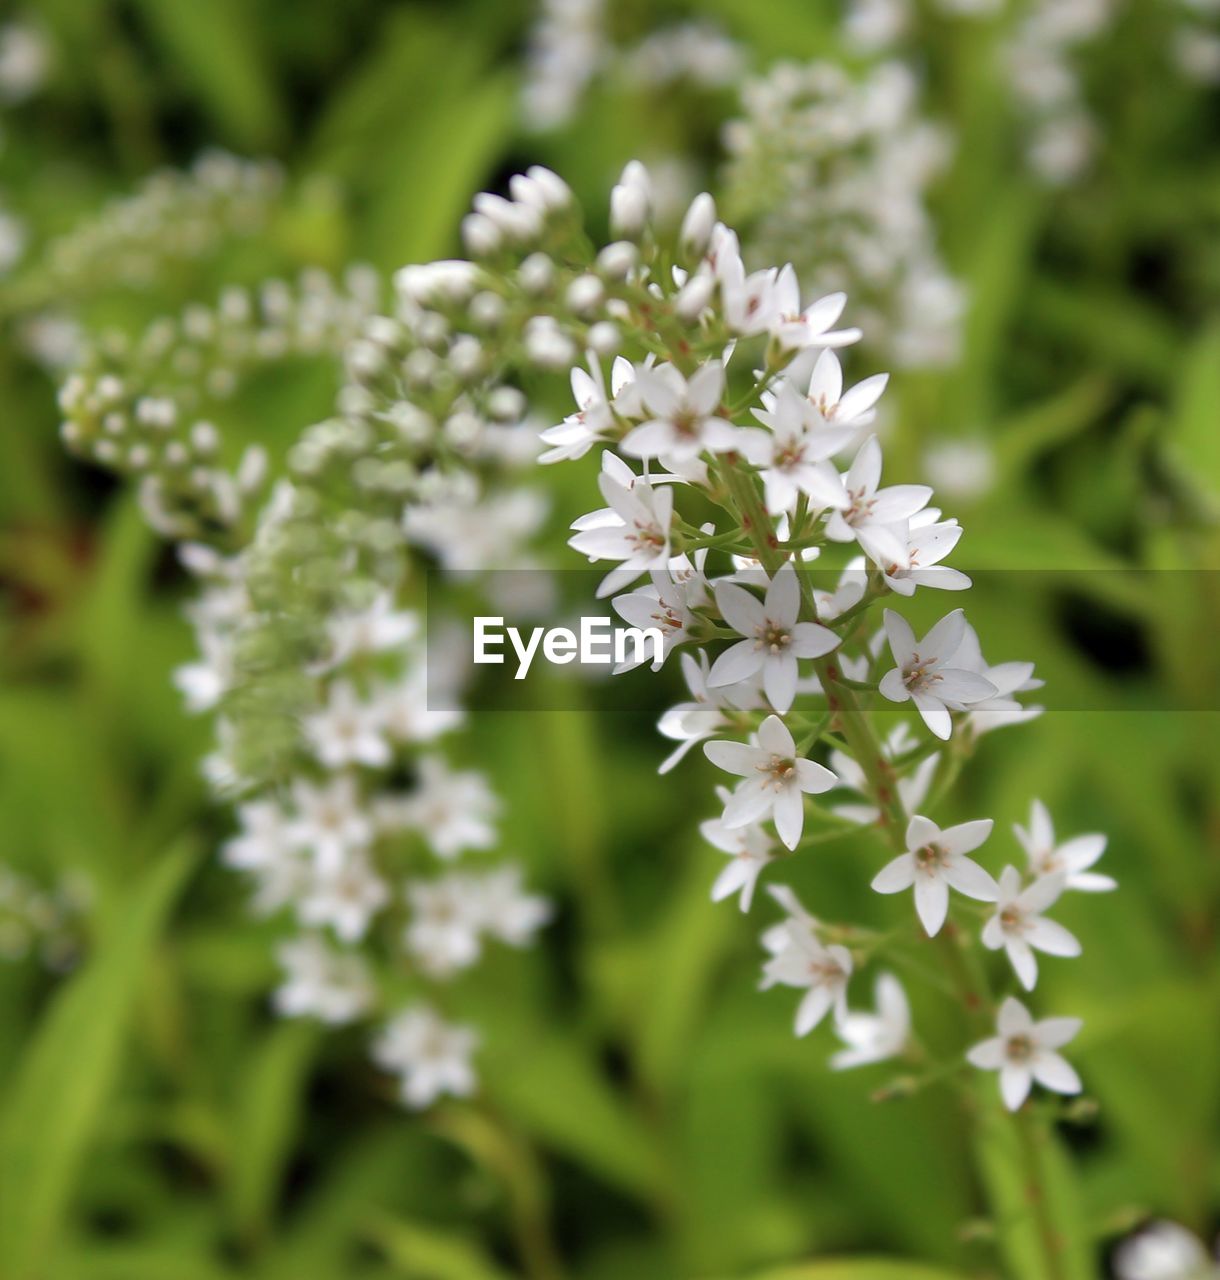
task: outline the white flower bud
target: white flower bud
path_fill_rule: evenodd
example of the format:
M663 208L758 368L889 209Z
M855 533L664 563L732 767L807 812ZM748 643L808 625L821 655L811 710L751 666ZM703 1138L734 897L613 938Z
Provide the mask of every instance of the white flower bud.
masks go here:
M590 328L588 335L588 344L595 353L601 356L607 356L617 353L621 344L621 335L616 325L609 321L601 321Z
M629 239L639 238L647 226L649 214L648 192L638 187L619 184L612 189L610 200L610 223L612 234Z
M715 278L701 271L689 279L678 294L674 304L676 314L684 321L690 323L695 321L709 304L715 290L716 284Z
M468 253L475 257L491 256L501 248L503 238L497 225L489 218L479 213L471 213L464 217L461 224L462 241Z
M522 287L531 294L543 294L551 287L554 277L554 264L547 255L539 252L532 254L522 262L518 275Z
M586 315L594 311L600 304L604 297L604 286L596 276L585 274L572 281L566 293L566 301L569 308L578 315Z
M557 211L568 207L572 201L572 193L566 182L550 169L540 165L533 165L526 172L526 176L541 190L548 209Z
M448 359L450 367L459 378L468 379L477 375L483 365L483 349L481 343L471 335L463 334L456 338L449 350Z
M493 330L503 323L507 309L506 302L498 295L489 291L484 291L475 295L470 304L470 318L476 325Z
M682 255L689 261L700 259L707 250L716 220L716 210L714 201L711 195L705 192L694 198L683 220L679 238Z
M627 241L617 241L604 247L597 256L597 269L608 279L621 280L627 277L636 264L638 256L636 246Z
M218 449L220 442L220 435L214 423L200 420L193 424L190 431L190 440L193 447L198 453L205 455L212 454Z
M488 397L487 410L496 421L507 422L518 420L525 411L526 403L524 395L515 387L502 385L495 388Z

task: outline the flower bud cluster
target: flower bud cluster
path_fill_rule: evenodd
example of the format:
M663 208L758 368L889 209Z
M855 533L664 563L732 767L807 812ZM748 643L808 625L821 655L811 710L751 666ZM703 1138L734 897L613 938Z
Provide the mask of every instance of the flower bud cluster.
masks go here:
M957 355L962 292L941 261L926 204L927 188L944 166L949 149L945 132L918 117L915 78L899 61L885 61L858 75L829 62L779 63L764 77L746 82L742 91L743 117L726 125L726 200L731 216L741 225L746 256L762 263L795 253L797 273L814 289L850 291L871 349L901 366L946 364Z
M288 359L339 353L379 302L380 285L374 272L358 267L339 285L317 269L304 272L296 285L274 279L251 291L236 286L225 290L215 306L189 305L178 317L158 319L133 340L118 332L105 333L88 345L60 389L63 440L74 453L137 481L144 512L157 530L169 537L192 537L237 526L265 485L267 463L262 448L250 446L237 458L229 458L216 420L252 369Z
M248 238L265 230L280 205L284 184L283 172L274 161L243 159L218 149L202 153L188 170L164 169L150 176L136 192L110 201L95 215L45 246L37 279L26 285L52 302L94 291L99 281L134 288L150 287L171 263L207 258L234 238Z

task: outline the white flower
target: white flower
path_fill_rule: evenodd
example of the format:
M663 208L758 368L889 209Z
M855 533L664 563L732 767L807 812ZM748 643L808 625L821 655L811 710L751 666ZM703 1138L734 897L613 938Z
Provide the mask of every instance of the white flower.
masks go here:
M910 1007L902 985L891 973L881 973L875 983L876 1013L862 1013L850 1011L836 1022L835 1032L848 1047L832 1056L830 1063L831 1069L842 1070L884 1061L902 1054L907 1047L911 1030Z
M1015 998L1007 997L1000 1007L997 1018L998 1035L974 1046L967 1054L967 1060L977 1068L999 1071L1001 1095L1008 1110L1015 1111L1024 1103L1034 1082L1060 1094L1076 1094L1082 1089L1076 1070L1056 1051L1073 1039L1083 1024L1079 1018L1059 1017L1034 1022L1025 1006Z
M1151 1223L1132 1238L1121 1245L1114 1258L1116 1280L1213 1280L1220 1272L1220 1267L1208 1255L1201 1241L1180 1225L1164 1220Z
M650 584L611 601L615 611L631 626L643 629L656 628L661 632L663 644L660 659L653 662L653 669L659 669L673 648L689 639L690 628L697 620L690 606L692 593L702 595L701 582L689 582L684 575L677 576L672 565L666 571L652 571ZM615 668L615 674L632 669L643 661L642 657L637 661L630 658Z
M844 478L850 504L846 509L833 511L826 525L826 536L834 541L844 542L857 541L864 552L879 565L891 565L901 568L909 567L906 521L926 505L932 494L929 486L908 484L879 488L882 469L882 453L877 437L871 436L861 447Z
M604 378L600 362L591 352L588 357L588 372L578 366L572 369L570 375L572 392L578 408L561 423L540 432L540 440L553 447L539 458L541 463L574 460L584 456L596 441L604 437L614 423L614 412L606 395ZM615 362L612 374L612 394L617 395L623 383L634 383L634 371L630 363L620 357Z
M552 905L546 898L525 892L521 867L508 864L485 873L478 882L476 888L477 915L485 932L508 945L519 948L530 944L535 933L552 917Z
M1042 706L1026 706L1017 701L1014 694L1040 689L1044 682L1033 677L1034 663L1015 661L990 666L983 657L977 633L968 623L964 629L962 640L953 660L955 666L980 675L995 687L995 694L968 707L962 721L962 729L977 738L996 729L1028 721L1042 714Z
M481 954L481 932L484 917L476 877L457 871L430 881L411 881L406 890L412 916L404 935L405 947L426 972L436 977L446 977L473 964Z
M991 902L996 900L999 890L995 880L983 867L965 855L980 847L990 835L994 824L991 819L970 821L942 830L928 818L916 814L910 819L905 838L908 852L892 860L873 879L871 887L881 894L892 894L914 887L916 911L928 935L935 936L947 917L950 887L975 900Z
M341 867L350 853L366 847L373 837L373 826L363 811L363 803L353 776L343 774L317 785L299 779L292 788L296 812L290 828L295 845L310 851L320 872L330 873Z
M673 458L679 465L705 451L718 452L738 448L738 430L725 418L717 415L724 387L724 369L722 363L712 360L703 365L688 380L671 364L638 369L636 379L645 409L653 416L627 433L621 443L622 452L640 458Z
M750 462L761 469L767 508L771 515L791 511L801 492L807 494L815 508L846 508L850 503L838 472L826 461L851 439L852 429L828 428L821 416L789 381L784 381L768 409L754 409L754 416L771 430L767 432L748 430L741 432L741 447Z
M336 769L349 765L364 765L375 768L383 767L391 761L392 753L383 735L383 714L379 703L362 701L349 681L336 681L330 686L326 708L304 718L303 731L319 761L327 768Z
M773 336L785 350L815 347L839 347L858 342L863 333L857 328L834 331L832 327L842 314L847 301L846 293L834 293L818 299L805 309L801 308L799 283L794 268L789 264L779 271L774 285L773 302L774 316L770 328Z
M691 701L682 702L667 710L658 723L658 732L680 744L660 765L658 772L663 775L672 770L696 743L706 740L727 726L726 709L749 710L761 704L758 692L752 685L736 686L726 691L711 688L707 686L708 657L701 649L696 656L681 654L681 668L692 697Z
M336 616L329 625L332 648L331 663L338 664L356 655L378 653L403 648L419 631L419 618L414 612L395 610L391 595L381 594L365 611Z
M754 822L734 829L727 826L722 818L706 820L700 824L700 831L704 839L731 858L717 877L711 891L712 902L719 902L736 893L740 895L740 908L744 912L749 910L761 870L776 857L773 841L760 824ZM731 795L726 788L717 787L717 795L723 805L728 803Z
M728 828L737 828L772 816L780 838L787 848L794 849L799 841L804 823L803 795L823 793L838 784L835 775L823 766L807 759L797 758L793 737L779 717L772 714L763 721L758 731L756 745L720 740L705 743L704 752L714 765L747 779L737 787L725 805L723 820Z
M315 875L309 888L302 896L297 907L298 918L303 925L315 927L331 926L338 938L347 943L356 942L363 938L373 917L388 902L389 892L384 882L376 874L367 856L362 853L350 853L342 866Z
M880 681L879 691L893 702L913 701L929 730L945 741L951 736L952 724L950 712L994 696L997 688L989 680L954 663L966 629L964 614L960 609L952 612L938 622L921 641L917 641L911 628L904 618L890 610L884 610L884 623L891 652L898 666L885 674Z
M1015 823L1013 830L1028 857L1030 872L1036 876L1063 874L1065 889L1089 892L1102 892L1117 888L1117 882L1112 877L1089 871L1105 851L1107 840L1105 834L1078 835L1057 846L1051 816L1043 803L1036 799L1032 802L1028 830Z
M363 961L357 953L336 951L316 936L309 935L281 944L276 953L278 962L285 971L285 979L272 995L276 1011L287 1017L313 1016L330 1025L338 1025L352 1021L367 1012L372 1000L372 986Z
M939 563L954 549L964 530L954 521L920 524L917 516L912 520L907 539L907 551L905 567L896 563L880 565L887 585L895 593L905 596L912 596L918 586L956 591L970 589L971 579L964 573ZM929 514L923 511L920 516Z
M797 621L800 610L800 588L795 569L787 563L771 579L763 602L743 587L723 580L715 584L715 597L723 617L734 630L747 638L731 646L716 659L707 678L712 688L736 684L762 672L765 693L775 710L784 714L791 707L797 688L799 658L819 658L837 647L841 639L833 632L817 623Z
M776 268L769 268L746 275L738 249L736 235L718 223L709 251L709 257L720 280L722 309L725 322L731 332L745 336L769 332L777 318Z
M214 709L220 702L228 688L232 678L232 646L226 637L213 630L201 629L197 633L201 654L199 660L176 667L172 675L175 686L183 696L188 712L198 713Z
M599 478L599 487L609 506L605 512L597 512L579 524L580 528L568 544L591 560L619 560L621 566L607 575L598 588L597 597L603 598L627 585L643 572L666 565L670 557L670 528L673 511L673 491L670 487L653 488L646 478L632 476L626 484L604 469Z
M797 1008L795 1019L795 1034L804 1036L814 1029L833 1007L837 1021L846 1015L846 992L853 965L850 952L840 945L822 946L810 927L795 919L789 919L783 926L783 945L764 965L764 981L766 985L778 984L808 989Z
M408 1107L421 1110L444 1093L466 1098L475 1092L476 1079L470 1060L478 1041L476 1033L470 1027L445 1022L430 1006L416 1005L401 1012L388 1023L373 1045L373 1059L384 1069L401 1077L401 1098Z
M1072 957L1081 954L1080 942L1061 925L1043 918L1042 913L1058 899L1064 889L1064 877L1060 874L1039 877L1029 887L1023 887L1021 876L1016 867L1006 866L999 877L995 914L987 921L982 933L982 943L990 950L1005 949L1019 980L1026 990L1033 990L1037 979L1037 963L1033 950L1040 950L1052 955Z
M867 425L876 417L875 406L888 384L889 374L879 374L868 377L844 392L842 368L836 353L829 347L820 352L810 375L806 393L808 401L827 423L855 430ZM790 378L797 375L793 367L789 372Z
M429 685L429 670L420 662L399 683L378 685L374 695L384 732L392 739L406 743L424 743L432 741L461 724L464 717L460 708L429 707L429 696L452 696L451 691ZM438 676L437 685L444 684Z
M417 788L402 807L404 824L421 833L438 856L449 860L466 849L486 849L495 842L496 835L493 823L499 805L482 774L474 771L452 771L441 756L428 756L419 759Z

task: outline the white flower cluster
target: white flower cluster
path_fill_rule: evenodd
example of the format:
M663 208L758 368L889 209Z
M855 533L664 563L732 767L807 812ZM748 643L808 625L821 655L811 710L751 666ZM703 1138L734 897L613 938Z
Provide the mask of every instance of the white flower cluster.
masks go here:
M10 866L0 864L0 959L14 961L36 954L49 969L62 970L71 966L79 954L83 941L83 918L91 902L92 892L88 881L79 875L64 875L53 886L46 886Z
M1077 62L1079 51L1105 31L1113 18L1114 0L1026 0L1018 5L1007 5L998 0L937 0L936 7L946 18L993 22L996 27L1001 67L1025 134L1025 155L1031 170L1047 183L1058 185L1073 181L1085 171L1096 148L1097 130L1085 104ZM848 45L868 54L892 56L908 45L911 56L919 56L913 41L923 32L912 0L851 0L846 9L843 28Z
M741 92L745 116L726 125L726 200L733 218L741 226L746 254L762 263L792 256L799 275L812 289L850 291L870 347L901 366L941 365L956 358L963 292L942 263L926 205L926 190L943 167L949 150L945 132L917 116L917 85L910 71L898 61L882 62L858 76L832 63L820 61L807 64L779 63L764 78L748 81Z
M592 83L600 76L619 77L630 86L657 87L683 81L709 90L733 84L741 73L744 60L741 49L716 26L705 20L677 22L646 33L636 42L618 46L609 28L606 0L541 0L540 11L530 34L522 109L526 122L538 131L560 127L572 118Z
M249 237L265 229L280 200L284 184L282 169L272 160L248 160L214 148L201 154L187 170L165 169L151 175L135 193L112 200L95 215L45 246L43 265L46 289L55 296L76 296L96 274L129 287L142 288L152 285L168 263L205 257L234 237Z
M1009 865L997 879L970 856L991 834L990 818L941 827L925 814L981 734L1038 715L1017 696L1038 687L1030 662L988 663L960 608L919 638L897 609L886 609L879 631L868 620L882 600L898 603L921 589L963 591L970 579L943 564L963 530L934 507L925 485L883 483L882 447L869 430L885 376L846 386L835 350L858 340L860 330L836 328L846 300L841 293L806 302L791 266L747 272L733 231L719 221L707 194L691 204L673 254L652 233L649 174L633 161L611 195L612 228L624 238L602 249L589 270L558 251L542 256L546 219L523 226L532 189L522 185L514 202L482 198L471 238L523 298L545 276L551 310L529 315L525 338L545 328L544 366L584 346L587 359L570 370L576 411L543 433L546 463L579 457L599 443L606 447L599 485L606 506L575 521L572 547L613 567L601 587L625 621L663 631L666 656L681 645L691 698L662 717L661 730L680 745L661 768L672 768L695 741L732 782L718 792L724 809L703 831L732 860L712 891L718 899L737 893L746 907L763 868L827 834L807 835L808 797L847 788L863 792L836 819L872 822L897 854L871 881L882 895L913 891L915 913L926 935L942 933L953 892L980 903L982 946L1006 953L1020 987L1030 991L1038 978L1035 954L1077 955L1078 940L1045 914L1067 889L1111 889L1113 882L1088 870L1105 847L1099 835L1057 844L1049 816L1039 803L1018 835L1026 851L1026 871ZM892 975L878 981L882 1007L874 1014L850 1013L846 989L856 965L887 950L884 935L815 920L784 886L773 886L787 919L767 933L764 981L803 988L796 1030L805 1035L832 1010L850 1050L839 1066L891 1056L914 1044L905 998ZM1080 1025L1073 1019L1034 1020L1012 996L995 1003L998 1035L970 1050L969 1062L1000 1071L1003 1101L1019 1108L1034 1081L1059 1092L1076 1092L1080 1082L1057 1051ZM865 696L916 710L918 720L881 743ZM608 374L602 364L613 338L643 334L636 359L619 353ZM841 566L832 582L816 587L811 562L822 557ZM833 810L812 809L818 827L839 830ZM728 573L710 577L709 558L731 556ZM728 514L721 526L705 520L709 503ZM957 950L968 944L959 924L946 941ZM830 768L809 755L825 747ZM971 1009L984 997L962 992Z
M195 308L130 344L108 339L64 385L69 437L93 460L139 474L146 511L157 527L182 541L180 556L201 587L186 611L197 632L199 656L175 674L190 710L216 713L218 746L206 769L219 794L239 797L239 834L225 846L225 861L250 876L255 910L274 914L290 931L277 953L285 974L274 1001L284 1016L310 1016L330 1024L381 1018L374 1058L400 1077L403 1101L424 1106L440 1091L470 1093L477 1032L438 1013L459 977L493 944L524 947L551 912L547 901L527 891L516 865L488 863L500 806L482 772L453 764L441 741L464 721L457 702L462 672L425 667L421 586L404 551L458 570L517 562L546 511L538 495L500 482L538 455L537 432L523 422L524 396L499 377L493 337L505 322L505 301L477 289L474 268L462 262L404 269L397 275L395 313L375 316L376 283L359 274L343 292L310 277L297 294L272 284L254 295L228 290L217 309ZM252 507L256 451L238 465L236 505L220 500L228 474L213 467L204 504L168 484L166 451L180 441L200 468L215 450L192 416L207 399L233 395L244 366L295 354L335 355L341 347L347 367L335 417L303 430L260 508ZM567 201L567 188L552 176L542 179L556 200ZM153 459L120 451L161 441Z
M251 446L236 460L226 459L222 433L213 420L214 412L235 394L244 376L259 366L296 357L313 357L341 352L380 302L381 282L370 268L353 268L340 284L318 269L306 270L295 284L273 279L252 290L234 286L225 290L214 307L192 303L178 317L157 319L134 341L117 332L104 333L80 354L80 364L62 384L59 398L64 442L78 455L138 480L141 503L151 524L166 537L198 537L206 528L232 528L246 514L250 500L263 492L267 461L263 449Z
M1087 168L1096 148L1096 126L1088 112L1073 59L1077 51L1103 33L1113 19L1113 0L1036 0L1006 43L1003 56L1014 97L1031 130L1026 146L1027 161L1035 173L1055 186L1075 180Z

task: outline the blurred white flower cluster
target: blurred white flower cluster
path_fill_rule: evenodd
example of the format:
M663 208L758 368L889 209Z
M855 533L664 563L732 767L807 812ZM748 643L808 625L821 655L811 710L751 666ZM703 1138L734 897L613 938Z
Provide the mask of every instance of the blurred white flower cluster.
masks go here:
M726 126L726 204L742 232L746 258L758 264L791 257L802 282L815 291L850 290L870 347L900 366L944 365L957 357L963 291L942 263L926 204L927 189L946 162L950 148L946 133L918 116L916 79L902 63L887 60L858 75L826 61L807 64L780 63L763 78L747 81L742 91L744 116Z
M744 58L741 48L711 22L703 19L678 21L646 31L637 39L624 43L616 39L613 19L618 17L606 0L543 0L529 38L526 79L522 94L522 111L528 125L541 131L562 126L576 114L587 91L598 78L617 80L627 87L649 88L684 82L707 89L718 89L734 83L743 70Z

